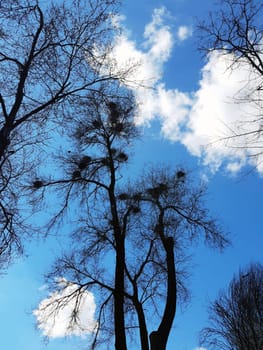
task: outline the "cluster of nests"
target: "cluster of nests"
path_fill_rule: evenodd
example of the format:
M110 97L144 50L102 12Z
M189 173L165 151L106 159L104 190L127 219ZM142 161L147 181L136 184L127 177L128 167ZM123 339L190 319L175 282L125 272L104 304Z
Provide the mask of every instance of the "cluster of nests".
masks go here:
M121 115L121 113L120 106L114 102L109 102L107 105L109 109L109 120L111 127L115 132L120 133L123 131L124 131L124 124L120 121Z
M123 122L119 121L118 120L114 118L113 121L111 118L109 119L110 123L111 130L115 132L115 133L119 133L123 132L125 128L125 124ZM96 130L101 128L102 127L102 123L101 120L96 120L98 119L94 120L93 119L92 124L93 128L96 129Z
M82 171L87 168L90 163L92 160L93 159L89 156L83 156L77 164L78 168L79 169L74 170L74 171L72 175L73 179L81 177L81 171ZM121 151L115 150L117 149L112 149L112 154L115 160L121 163L125 162L129 159L128 158L127 154ZM110 165L110 161L108 157L104 157L104 158L99 159L100 163L106 166L108 166Z
M121 122L121 115L122 113L120 109L120 106L114 102L109 102L107 105L109 113L108 114L108 119L111 129L118 133L121 133L124 129L124 124L125 123ZM94 119L92 122L92 127L95 129L100 129L103 125L103 124L102 120L98 119Z
M164 183L159 183L158 186L151 188L147 189L147 193L153 198L156 199L160 196L168 191L168 185ZM185 172L181 171L177 171L176 176L177 180L184 181L185 176Z
M77 178L81 177L81 171L87 168L87 167L92 160L93 159L89 156L83 156L80 160L77 165L78 165L78 169L73 172L72 176L73 178Z
M159 183L158 186L146 189L146 193L149 195L153 198L155 199L159 198L162 194L167 192L169 188L167 184L163 183ZM127 193L122 193L117 197L121 200L125 200L132 199L136 201L142 199L142 193L138 193L134 194L131 196ZM176 174L177 179L183 182L186 174L184 172L180 170Z
M89 156L86 155L81 158L77 164L77 169L73 171L72 176L73 180L81 177L81 172L86 169L92 160L93 159ZM129 159L128 158L127 154L121 151L115 150L117 149L112 149L112 154L115 160L119 162L125 162ZM34 181L32 185L34 189L38 189L42 187L44 185L43 181L37 179L37 180ZM103 165L108 166L109 166L110 162L108 156L104 158L100 159L100 161Z

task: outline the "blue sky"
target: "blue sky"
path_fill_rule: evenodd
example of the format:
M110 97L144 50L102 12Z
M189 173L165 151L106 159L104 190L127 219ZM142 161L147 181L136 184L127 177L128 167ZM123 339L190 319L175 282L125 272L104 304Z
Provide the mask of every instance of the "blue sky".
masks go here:
M235 93L241 78L246 79L245 71L241 69L235 74L225 73L225 63L222 58L215 55L205 60L197 50L197 41L195 29L196 18L205 17L208 11L213 9L212 1L208 0L197 1L193 0L145 1L127 0L121 10L122 16L117 21L124 29L122 37L116 40L116 49L113 55L120 65L127 64L127 58L141 61L141 65L135 76L155 89L151 90L131 85L140 106L136 121L144 130L142 137L135 148L132 164L138 169L148 162L174 165L181 164L194 170L197 176L206 179L208 188L207 205L230 234L234 245L221 254L200 245L194 248L192 275L189 284L192 294L192 299L187 308L178 311L167 350L195 350L198 346L198 331L205 325L207 317L206 308L209 300L213 300L220 289L226 287L233 275L239 268L253 261L262 261L262 249L263 245L262 230L263 226L261 205L263 196L262 175L263 171L261 167L255 167L242 151L238 153L223 143L213 142L229 131L225 124L233 126L243 112L253 111L253 107L244 105L241 110L230 99ZM8 350L34 349L61 350L73 350L85 347L85 341L78 337L51 339L45 344L40 331L35 328L35 317L31 314L40 301L47 296L42 277L52 262L53 255L59 247L59 240L55 237L51 237L46 241L32 242L27 249L28 256L16 262L0 280L0 305L2 325L1 347ZM251 164L255 169L249 171Z

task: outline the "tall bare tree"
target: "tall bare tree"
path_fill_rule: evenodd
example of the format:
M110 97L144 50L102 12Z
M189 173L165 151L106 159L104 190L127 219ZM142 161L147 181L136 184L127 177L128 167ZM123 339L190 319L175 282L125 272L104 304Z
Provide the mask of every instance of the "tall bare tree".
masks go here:
M53 128L63 128L63 117L74 118L76 106L80 103L83 97L87 98L90 91L98 88L98 83L118 79L125 77L119 72L118 76L101 70L101 64L109 51L111 39L114 31L112 18L116 11L116 0L79 0L51 2L44 3L37 0L3 0L0 4L0 226L0 263L8 262L12 255L21 250L21 235L25 230L19 204L20 200L19 181L25 173L32 172L33 164L40 162L35 152L41 142L49 138Z
M210 305L209 312L209 317L210 325L202 330L201 337L201 343L211 349L236 350L259 350L263 348L263 265L259 264L252 264L246 268L241 270L231 281L227 290L220 293L218 298Z
M49 178L43 174L31 187L37 203L45 194L47 199L55 190L58 194L56 213L51 221L51 229L76 208L82 208L72 216L79 224L78 228L72 232L72 245L70 251L65 253L56 262L50 278L61 276L80 287L75 292L76 299L80 300L87 290L95 294L98 306L97 317L97 328L92 346L100 345L103 340L113 345L109 339L113 334L115 341L115 349L120 350L127 349L127 335L131 334L140 340L141 350L165 349L175 315L179 296L185 295L186 289L183 284L182 264L187 254L183 248L204 235L204 241L223 249L228 242L216 222L202 205L202 201L205 191L202 186L191 184L190 177L182 170L173 171L161 168L149 170L143 174L141 180L137 181L129 176L126 167L129 157L131 144L138 133L133 121L133 100L128 96L111 99L105 99L96 94L93 106L90 99L86 104L79 105L77 128L72 134L76 146L60 157L61 171L56 172ZM72 317L75 322L81 303L77 300ZM158 326L149 339L149 329L153 323ZM58 310L64 302L57 303ZM112 326L112 314L115 322Z
M125 252L125 229L122 225L121 214L118 210L116 191L117 182L120 175L120 168L128 161L128 156L125 150L134 137L137 131L132 119L133 104L130 97L123 97L119 103L113 100L108 100L102 95L96 92L93 101L89 100L78 106L78 116L77 127L74 134L77 147L63 158L63 165L67 164L66 177L64 173L62 178L53 178L52 181L38 180L33 183L33 190L37 189L36 194L54 187L58 190L61 206L54 218L51 226L58 222L68 208L72 206L72 199L76 196L82 199L82 208L79 219L85 221L85 226L73 237L78 243L70 259L60 260L56 267L62 270L67 263L75 267L74 261L78 256L80 267L74 270L74 274L80 273L80 277L86 276L86 281L81 289L93 285L99 289L106 290L106 299L102 301L100 320L103 318L103 310L113 299L114 309L114 321L115 343L116 349L127 349L125 330L124 298ZM113 265L114 273L108 270L108 277L104 276L105 262L108 250L114 248L115 261ZM99 327L98 330L103 333L103 328ZM105 297L105 290L101 295Z

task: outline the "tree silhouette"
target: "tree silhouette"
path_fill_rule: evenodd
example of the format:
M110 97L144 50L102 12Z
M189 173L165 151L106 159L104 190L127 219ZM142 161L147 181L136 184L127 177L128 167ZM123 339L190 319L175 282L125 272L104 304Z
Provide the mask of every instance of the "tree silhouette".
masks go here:
M41 161L40 150L43 156L43 144L47 141L54 129L63 128L65 118L73 119L76 112L76 107L80 104L83 97L87 98L90 91L96 90L100 82L109 82L124 78L124 72L119 72L114 75L100 71L101 63L109 51L113 30L111 19L115 12L115 0L99 0L95 1L81 0L74 0L69 3L64 2L43 4L36 0L16 0L12 1L2 0L0 6L0 149L0 262L6 264L17 252L21 251L21 238L26 231L21 201L21 184L24 180L24 175L34 172Z
M95 294L98 307L97 314L97 326L92 343L92 348L101 344L111 344L113 335L116 350L127 349L128 334L134 339L140 338L141 349L165 349L175 315L178 300L186 296L186 289L183 282L185 272L183 263L187 258L187 252L183 248L193 242L199 240L203 235L205 242L223 249L229 242L214 219L210 217L208 210L203 207L202 200L206 190L199 184L193 185L189 177L183 169L173 170L161 167L149 169L137 180L128 175L127 167L132 143L138 136L138 131L133 122L134 106L133 99L128 95L107 99L96 94L92 104L90 100L80 106L75 130L71 134L74 141L75 148L60 157L62 171L49 177L38 175L42 186L32 184L32 193L37 203L43 197L49 198L55 191L58 195L55 208L56 212L50 222L50 229L60 228L61 221L76 208L80 209L73 215L75 224L78 217L77 229L73 230L73 223L69 223L72 230L72 247L58 258L48 279L51 284L59 275L80 287L75 294L78 301L87 289ZM148 329L153 324L158 325L155 332L151 332L150 342ZM72 321L78 313L80 303L76 301Z
M212 349L235 350L250 350L248 349L258 350L262 349L263 345L263 268L261 264L252 264L246 268L241 270L231 281L227 290L220 293L218 298L210 305L209 312L209 316L210 326L203 329L201 333L201 343L206 346Z

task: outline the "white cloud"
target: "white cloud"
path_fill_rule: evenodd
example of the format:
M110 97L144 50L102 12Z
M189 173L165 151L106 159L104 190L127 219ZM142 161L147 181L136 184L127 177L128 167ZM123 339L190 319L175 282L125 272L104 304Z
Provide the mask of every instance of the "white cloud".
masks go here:
M216 171L224 161L227 163L227 169L232 172L236 172L246 164L255 162L255 159L246 156L253 155L254 149L243 147L243 146L255 144L254 136L248 135L247 132L254 130L255 124L250 121L256 118L259 112L258 105L249 102L246 97L253 91L252 84L255 86L257 78L249 68L247 64L240 62L238 66L229 69L230 62L233 62L233 56L229 54L223 55L213 51L208 58L208 62L204 67L202 71L202 77L199 88L195 93L191 110L189 114L187 123L188 131L182 135L181 141L193 155L203 158L205 164L209 164ZM241 138L229 138L229 136L245 133ZM256 140L262 144L263 140L262 137ZM249 82L246 87L244 89L245 82Z
M214 51L208 56L208 60L201 72L201 77L197 91L187 93L174 89L167 89L162 80L164 67L171 55L175 41L170 27L164 23L167 13L165 7L154 10L151 22L145 26L143 42L139 45L130 38L130 34L126 30L121 36L117 37L111 59L116 63L116 67L123 70L129 66L133 66L128 77L130 87L134 92L138 106L136 120L138 124L150 125L151 121L156 118L160 120L164 137L175 142L181 142L192 155L200 158L205 165L216 171L224 164L229 172L237 172L248 163L257 166L258 171L263 173L263 159L261 155L257 160L254 156L255 149L243 146L262 144L262 136L256 139L252 136L247 134L240 138L229 138L229 136L263 128L259 123L249 123L258 116L259 109L257 104L246 103L247 96L259 82L257 77L245 63L240 62L232 71L229 66L233 60L233 56L229 54L222 55ZM176 32L177 40L184 40L192 34L191 28L187 26L180 26ZM174 74L181 68L174 67ZM262 101L262 91L258 91L260 95ZM241 90L248 81L246 88ZM240 98L244 100L241 104Z
M179 27L177 33L177 37L179 41L183 41L187 39L192 36L192 28L188 26L184 26L184 25Z
M165 62L170 56L173 43L173 39L168 25L164 25L164 18L167 13L165 7L160 7L162 8L154 9L151 22L145 26L144 37L146 40L144 43L144 47L148 50L147 54L149 60L154 60L161 63Z
M87 291L83 291L80 299L77 299L76 294L78 287L76 284L70 283L63 279L59 279L58 284L59 290L52 293L40 303L37 309L32 312L37 317L38 328L42 331L43 335L52 338L58 338L72 335L81 336L92 333L96 328L96 322L94 319L95 309L96 307L93 295ZM78 305L79 312L77 316L76 323L71 323L71 319L75 306ZM59 304L61 306L57 308Z
M144 39L141 45L141 48L138 48L135 42L130 39L128 30L124 30L123 33L115 38L114 46L113 50L109 56L107 62L103 61L104 69L106 70L110 68L112 73L114 73L127 70L128 67L132 67L125 79L130 82L129 86L134 89L138 89L138 85L146 85L151 89L162 76L162 72L163 64L169 59L173 45L173 38L169 26L163 24L164 18L166 14L166 8L162 7L153 11L152 19L150 23L145 26Z
M155 98L156 110L151 112L156 114L161 119L162 123L162 132L165 137L171 140L176 141L180 141L181 137L181 132L184 128L188 113L192 103L190 96L184 93L177 90L166 90L164 84L158 84L156 91Z
M130 69L130 73L126 78L129 82L129 86L134 92L138 106L138 108L136 120L138 124L147 124L155 118L161 118L163 121L163 131L165 135L170 135L169 129L171 125L174 130L179 130L187 114L188 109L191 102L188 95L176 90L167 90L161 81L163 74L163 69L165 62L167 62L171 55L174 42L170 27L164 23L164 19L168 16L166 9L163 7L153 10L152 21L145 26L143 43L139 46L129 38L129 33L126 31L120 36L116 38L113 52L110 61L114 61L118 64L116 69L123 70L128 67L134 65L134 69ZM177 136L173 134L173 140Z
M206 348L200 347L196 347L195 350L206 350Z

